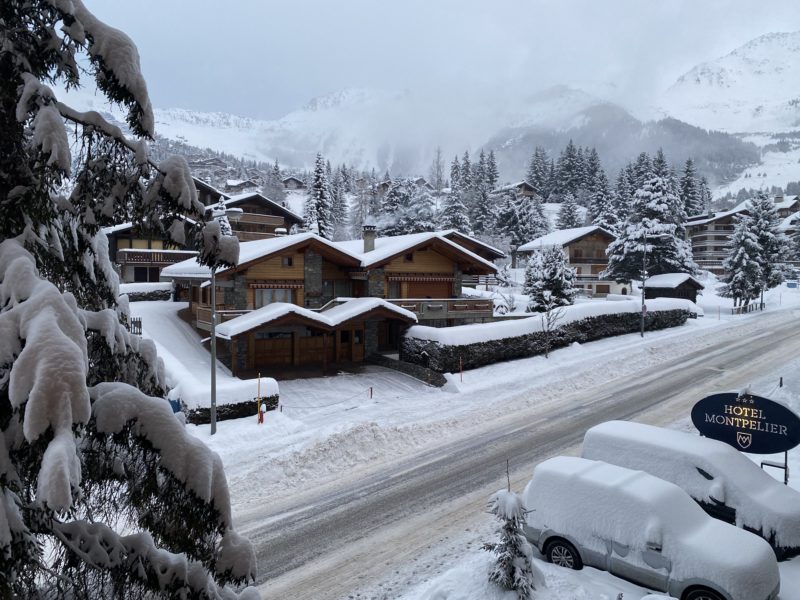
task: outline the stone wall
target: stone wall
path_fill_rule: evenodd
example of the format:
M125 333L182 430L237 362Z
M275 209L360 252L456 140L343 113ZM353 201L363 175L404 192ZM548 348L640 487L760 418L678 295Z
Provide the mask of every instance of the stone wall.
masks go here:
M126 293L130 302L145 301L167 301L171 300L172 294L172 290L151 290L153 291L141 292L134 292Z
M305 305L309 308L320 308L322 305L322 272L323 260L321 255L309 249L305 251L304 264L304 283Z
M441 373L459 371L460 362L465 370L499 362L544 354L549 335L549 350L567 346L575 342L583 343L594 340L638 331L640 327L640 315L636 312L596 316L566 324L548 333L538 332L519 336L464 345L445 345L432 341L404 336L400 351L400 361L417 364ZM648 312L645 322L645 330L657 330L684 324L689 317L688 310L669 310Z
M248 309L248 301L247 297L248 285L247 279L243 273L235 273L231 279L232 286L225 289L226 304L234 309L240 310L244 310Z
M385 274L384 269L380 268L369 271L368 276L368 296L380 298L384 298L385 288Z
M378 321L365 321L365 356L369 356L378 352Z
M255 400L249 400L249 401L231 404L226 404L217 406L216 414L218 422L221 421L252 416L256 416L257 412L257 404ZM202 408L197 408L189 410L184 407L184 412L186 415L186 422L194 424L210 424L210 408L206 407ZM279 396L262 397L262 409L267 411L276 409L279 402Z

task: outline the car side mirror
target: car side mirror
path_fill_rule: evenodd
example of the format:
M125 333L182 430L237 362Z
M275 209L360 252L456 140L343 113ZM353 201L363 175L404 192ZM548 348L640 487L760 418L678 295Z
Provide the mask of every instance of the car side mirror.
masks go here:
M652 541L646 543L646 548L651 551L659 553L662 551L662 547L660 543L652 542Z
M723 483L718 479L709 487L709 495L712 501L718 504L724 504L725 500L725 489Z
M646 528L645 532L646 548L654 552L661 552L662 548L662 541L663 535L661 526L656 522L650 522Z

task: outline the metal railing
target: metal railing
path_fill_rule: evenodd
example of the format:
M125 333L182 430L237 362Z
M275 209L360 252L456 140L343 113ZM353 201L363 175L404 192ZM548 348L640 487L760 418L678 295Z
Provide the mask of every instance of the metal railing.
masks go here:
M123 248L117 250L117 262L122 265L132 264L137 265L149 264L152 265L168 265L183 261L197 255L196 251L174 250L146 249L133 249Z

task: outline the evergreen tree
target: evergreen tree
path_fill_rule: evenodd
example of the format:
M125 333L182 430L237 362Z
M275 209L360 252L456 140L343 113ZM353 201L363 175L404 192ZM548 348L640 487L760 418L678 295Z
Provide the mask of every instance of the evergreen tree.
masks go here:
M486 180L486 170L487 166L485 153L482 148L479 155L479 159L474 168L473 175L473 185L477 192L482 188L487 187Z
M335 173L333 182L330 187L331 195L331 213L333 232L332 239L339 241L347 238L347 218L348 208L345 185L342 170L340 169Z
M460 187L463 193L464 192L472 190L474 185L473 172L473 168L470 159L469 152L465 151L461 162L460 179Z
M585 153L586 159L585 175L584 188L588 191L590 196L593 195L594 188L599 172L603 170L599 155L596 149L593 147Z
M317 233L323 238L332 239L334 230L334 219L331 192L327 176L327 168L324 158L318 153L316 158L312 184L304 207L304 224L306 228Z
M567 256L561 244L543 247L534 251L526 267L523 293L529 296L527 312L544 312L548 306L558 307L571 305L577 291L574 286L574 281L576 273L575 269L569 266Z
M571 139L561 154L556 165L557 177L557 191L558 195L563 195L569 192L576 196L582 187L583 175L583 162L578 150Z
M632 209L619 231L619 237L609 245L607 252L609 259L608 266L602 276L612 278L621 283L641 278L644 265L649 275L678 272L694 273L697 267L693 261L690 244L678 232L680 227L673 220L674 216L672 210L676 202L667 185L661 178L654 177L636 192Z
M701 177L698 187L700 202L697 208L701 211L697 214L704 214L710 211L712 197L706 177Z
M591 189L593 189L588 212L593 225L599 226L607 231L616 235L619 223L613 203L613 199L609 190L608 183L604 172L601 167L596 173L594 182Z
M567 229L579 227L583 225L578 209L578 205L574 197L571 193L567 193L564 197L562 201L557 220L557 229Z
M461 181L461 168L459 162L458 156L455 156L451 164L450 175L450 184L451 194L458 192L462 188Z
M693 162L690 157L686 162L682 176L679 183L680 197L682 204L687 215L696 215L702 213L704 209L702 196Z
M548 174L548 182L546 188L546 194L540 194L542 198L550 199L555 195L557 195L559 186L558 177L555 161L550 159Z
M147 142L154 138L154 117L134 44L125 34L102 23L78 1L6 0L0 9L0 207L0 395L2 462L0 481L0 598L114 598L237 597L227 586L253 579L256 559L248 543L233 531L227 485L219 457L186 431L169 406L154 343L126 331L129 316L126 303L119 301L118 279L109 260L107 239L101 228L128 220L170 244L185 244L185 216L196 222L201 261L208 266L236 265L239 243L215 220L207 222L205 207L199 202L186 160L172 156L157 164L148 157ZM80 88L82 76L93 78L103 96L127 112L128 137L97 113L82 113L61 102L48 84Z
M407 215L411 205L411 200L413 184L408 179L396 179L392 183L389 189L386 193L383 199L380 217L378 220L379 231L382 236L392 236L407 233L408 221Z
M743 215L737 215L735 228L730 243L730 248L723 264L726 275L723 279L724 285L722 295L733 298L734 306L745 305L758 296L761 290L763 275L759 259L762 252L758 239L752 228L752 221L750 217Z
M495 214L494 203L489 195L487 187L484 184L477 192L476 197L476 201L471 212L471 217L472 229L476 234L485 235L491 232L495 227L497 215Z
M458 193L449 193L444 200L444 206L440 218L440 228L446 230L453 229L469 235L471 231L470 221L465 207Z
M534 188L534 192L543 198L548 197L550 192L550 161L544 148L537 146L534 151L526 176L526 181Z
M652 171L654 175L661 178L665 181L669 180L671 176L671 169L662 148L659 148L652 160Z
M646 152L642 152L631 166L632 172L632 176L631 180L633 189L638 190L642 189L646 183L650 181L654 175L654 172L652 162L649 156Z
M776 286L784 280L785 262L789 253L789 243L785 235L779 231L780 219L778 215L777 207L770 197L764 192L758 192L754 198L750 200L747 207L751 218L751 229L756 238L760 250L757 260L761 268L762 282L761 281L762 301L764 291Z
M429 190L423 185L418 186L409 181L410 194L408 210L403 215L401 219L400 229L405 233L431 232L437 230L434 211L434 200Z
M532 560L533 556L532 549L523 532L523 526L525 519L525 510L519 495L507 490L500 490L490 498L489 512L498 518L502 523L499 543L485 543L483 548L497 555L497 561L489 576L489 581L506 590L515 591L519 600L532 600L537 583L542 580L542 576L534 569Z
M498 184L499 178L499 172L494 152L491 150L488 155L487 161L485 178L487 186L489 190L494 190Z
M632 209L633 199L633 195L635 191L627 169L622 169L619 173L616 182L616 187L613 199L613 206L617 219L618 223L623 223Z

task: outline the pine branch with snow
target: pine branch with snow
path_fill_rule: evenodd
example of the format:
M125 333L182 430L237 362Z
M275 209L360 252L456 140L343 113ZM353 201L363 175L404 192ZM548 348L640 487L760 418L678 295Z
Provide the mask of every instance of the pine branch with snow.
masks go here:
M502 523L499 531L500 541L496 543L487 543L482 547L496 555L496 562L489 574L489 581L509 591L515 591L519 600L531 600L537 587L543 586L543 577L533 564L532 548L522 532L526 512L521 499L518 495L508 490L500 490L489 499L489 512L497 517Z
M127 332L127 304L118 297L118 280L109 259L104 226L129 220L166 242L182 244L189 222L206 223L185 159L168 158L156 164L147 157L145 140L153 135L152 113L135 46L125 34L98 21L79 1L8 0L2 8L0 79L0 274L0 464L0 597L233 598L239 596L232 587L254 579L255 560L251 546L233 531L227 487L219 458L187 433L165 399L163 368L153 344ZM88 72L110 100L127 107L129 128L138 139L129 139L97 113L81 113L59 101L47 83L80 84L77 56L88 55Z

